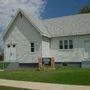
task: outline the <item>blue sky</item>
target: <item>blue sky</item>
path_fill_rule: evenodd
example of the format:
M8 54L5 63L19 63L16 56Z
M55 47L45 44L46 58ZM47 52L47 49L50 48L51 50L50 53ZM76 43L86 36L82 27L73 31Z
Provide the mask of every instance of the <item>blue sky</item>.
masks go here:
M56 17L65 16L70 15L77 14L81 7L86 6L84 5L90 4L90 0L46 0L47 3L44 11L41 15L42 18L44 19Z
M5 29L8 25L10 21L13 17L18 9L19 8L20 8L29 13L39 18L41 18L45 19L57 17L70 15L75 14L77 14L80 8L86 5L90 4L90 0L0 0L0 30L1 28Z

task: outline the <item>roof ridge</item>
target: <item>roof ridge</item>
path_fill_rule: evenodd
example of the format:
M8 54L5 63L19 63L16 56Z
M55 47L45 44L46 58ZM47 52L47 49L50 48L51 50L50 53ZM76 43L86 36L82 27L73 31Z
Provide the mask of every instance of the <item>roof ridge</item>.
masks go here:
M21 14L24 15L31 24L35 27L37 31L39 31L41 35L48 37L50 37L50 36L44 25L40 19L34 17L28 13L23 10L19 8L16 13L14 18L12 19L11 20L7 27L7 29L3 35L4 36L5 36L12 24L16 18L19 13L23 13Z
M44 19L44 23L48 30L51 34L51 37L64 36L75 35L90 34L90 28L89 30L90 26L90 13L88 14L81 14L70 16L66 17L68 16L61 18L61 17L56 19L56 18L48 20L45 21Z
M44 19L43 21L45 21L45 22L57 19L61 19L71 17L81 16L84 15L82 16L86 15L90 14L90 13L84 13L82 14L77 14L65 16L57 17L52 18L48 19Z

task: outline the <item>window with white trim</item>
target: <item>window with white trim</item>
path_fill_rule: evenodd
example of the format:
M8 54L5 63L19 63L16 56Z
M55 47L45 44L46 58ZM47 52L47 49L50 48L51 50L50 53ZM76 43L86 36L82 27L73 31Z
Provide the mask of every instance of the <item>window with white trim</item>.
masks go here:
M62 49L63 49L63 40L60 40L59 44L59 48Z
M73 49L73 40L60 40L59 43L59 49Z
M31 42L31 52L35 52L35 43L33 42Z
M73 41L71 40L69 40L69 49L73 49Z
M64 40L64 49L68 49L68 40Z

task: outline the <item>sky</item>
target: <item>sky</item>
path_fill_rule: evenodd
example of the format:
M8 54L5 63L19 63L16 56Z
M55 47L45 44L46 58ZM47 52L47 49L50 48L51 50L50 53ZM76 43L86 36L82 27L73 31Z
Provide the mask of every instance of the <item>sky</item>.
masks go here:
M0 0L0 28L1 28L5 29L8 25L8 24L11 20L12 16L14 16L19 7L20 8L24 10L37 17L40 17L41 14L44 10L46 3L45 5L45 0Z
M44 18L42 19L45 19L57 17L70 15L77 14L80 9L84 6L90 4L90 0L46 0L47 3L44 11L41 16Z
M20 8L21 8L33 15L39 18L46 19L57 17L65 16L74 14L78 13L79 9L88 4L90 4L90 0L0 0L0 30L3 29L8 26L8 24L15 14L19 7Z

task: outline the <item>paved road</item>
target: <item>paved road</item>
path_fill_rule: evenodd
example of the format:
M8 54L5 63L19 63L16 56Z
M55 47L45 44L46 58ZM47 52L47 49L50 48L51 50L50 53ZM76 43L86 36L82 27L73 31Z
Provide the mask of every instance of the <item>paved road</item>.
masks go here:
M90 86L84 86L70 85L56 84L44 83L32 82L22 81L10 80L0 79L0 86L7 86L11 87L24 88L28 89L41 90L90 90Z

